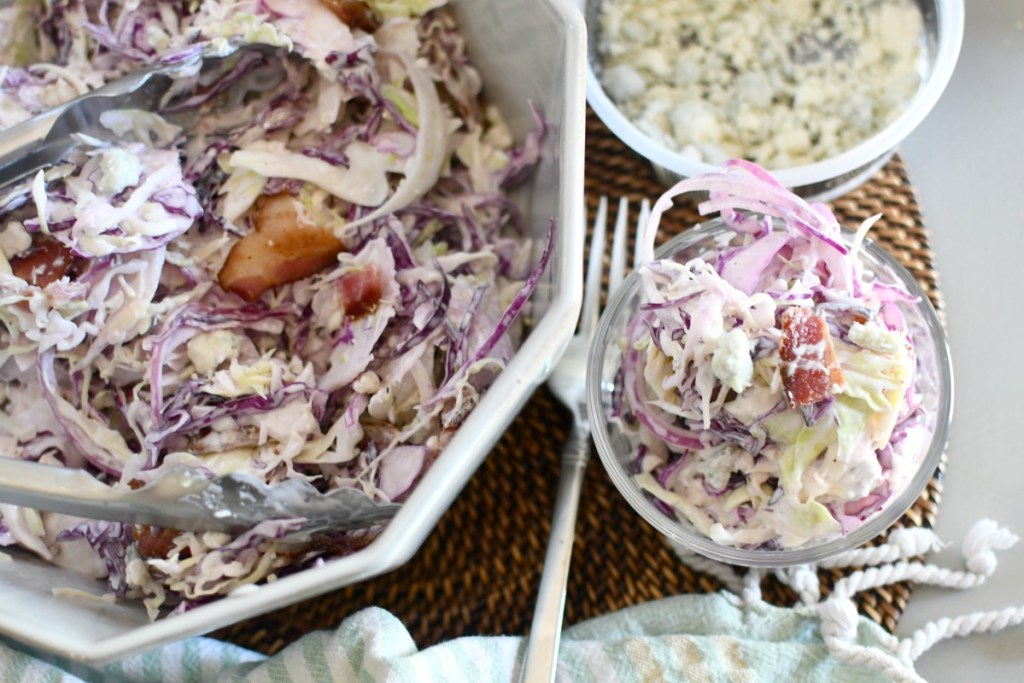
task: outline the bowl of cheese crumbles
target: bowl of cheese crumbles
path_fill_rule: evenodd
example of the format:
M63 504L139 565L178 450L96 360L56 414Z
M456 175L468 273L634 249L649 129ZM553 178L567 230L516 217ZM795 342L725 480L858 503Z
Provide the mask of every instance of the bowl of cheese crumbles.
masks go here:
M758 163L799 195L826 200L845 194L866 180L887 161L899 143L923 120L941 95L954 69L963 34L964 9L962 0L879 0L867 3L850 0L772 0L768 2L700 0L588 0L584 8L591 39L587 88L588 103L613 133L653 164L657 176L666 184L711 171L727 159L739 158Z

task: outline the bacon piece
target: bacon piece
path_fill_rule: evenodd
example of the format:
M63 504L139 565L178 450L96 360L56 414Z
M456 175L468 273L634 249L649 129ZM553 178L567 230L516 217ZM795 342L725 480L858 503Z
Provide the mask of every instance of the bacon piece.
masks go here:
M33 285L43 288L67 275L74 276L81 268L82 260L74 255L69 248L55 238L47 235L38 235L34 237L32 246L24 253L9 259L13 274Z
M782 338L780 346L783 382L788 402L793 407L812 404L826 399L844 386L845 381L835 353L827 324L823 317L813 314L808 308L790 307L782 313Z
M343 304L346 315L353 318L358 318L366 315L376 309L381 299L383 288L381 273L375 264L370 264L360 269L346 274L339 278L338 285L341 291Z
M322 4L326 7L343 23L352 28L357 28L371 34L380 26L380 22L371 9L366 3L360 0L321 0Z
M136 525L131 528L132 537L136 542L139 553L145 558L166 558L174 546L174 540L181 532L177 530L153 527L146 525Z
M334 263L343 246L330 230L312 222L299 201L286 192L265 199L258 208L255 220L255 230L234 245L218 277L221 286L248 301L254 301L269 289L305 278Z

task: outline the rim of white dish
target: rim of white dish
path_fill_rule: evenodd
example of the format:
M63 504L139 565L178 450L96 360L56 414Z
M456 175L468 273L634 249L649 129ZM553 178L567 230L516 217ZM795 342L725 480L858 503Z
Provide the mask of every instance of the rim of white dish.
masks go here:
M888 126L846 151L820 162L780 170L768 169L786 187L806 186L850 173L892 150L917 127L938 101L952 75L961 49L964 27L964 0L936 0L935 5L937 25L936 54L926 81L904 112ZM594 70L592 61L588 59L586 81L587 99L596 114L614 134L628 146L651 162L670 171L687 177L715 171L718 165L695 161L667 148L644 133L627 118L605 92Z

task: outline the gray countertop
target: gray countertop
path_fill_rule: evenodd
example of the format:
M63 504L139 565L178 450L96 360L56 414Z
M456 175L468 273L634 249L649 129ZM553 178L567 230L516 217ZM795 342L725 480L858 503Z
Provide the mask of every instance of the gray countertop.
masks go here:
M955 372L955 411L947 473L936 532L951 546L931 557L944 566L961 569L960 545L973 522L990 517L1024 538L1024 310L1020 297L1024 258L1024 2L1020 0L967 0L965 37L959 62L948 88L933 111L901 148L915 187L933 245L947 307L947 325ZM1024 676L1024 626L993 635L981 635L941 642L918 660L918 672L928 681L1020 681ZM999 568L986 585L964 592L918 587L897 632L904 637L932 618L1024 605L1024 546L1023 542L999 555Z

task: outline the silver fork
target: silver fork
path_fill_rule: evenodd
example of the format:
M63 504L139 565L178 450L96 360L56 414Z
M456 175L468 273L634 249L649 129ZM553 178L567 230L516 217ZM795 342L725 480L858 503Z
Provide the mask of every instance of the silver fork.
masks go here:
M590 248L581 316L577 330L547 383L550 390L572 412L573 424L561 457L561 470L552 523L536 605L520 679L522 683L550 682L554 680L566 595L566 587L575 533L575 526L583 477L589 459L591 427L586 409L585 376L590 345L598 323L602 284L601 279L606 240L607 198L603 195L599 201ZM628 200L624 197L620 200L610 258L608 293L612 292L624 278L627 243ZM640 214L642 222L646 206L645 202Z

